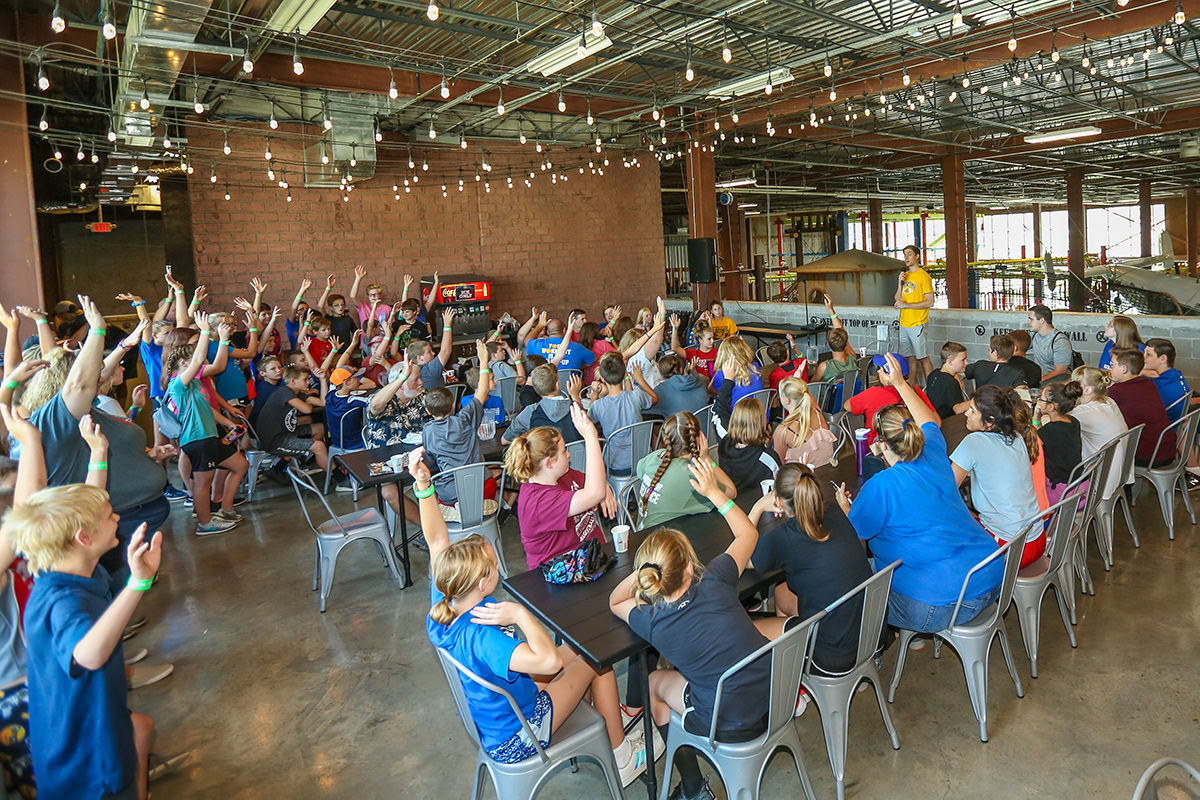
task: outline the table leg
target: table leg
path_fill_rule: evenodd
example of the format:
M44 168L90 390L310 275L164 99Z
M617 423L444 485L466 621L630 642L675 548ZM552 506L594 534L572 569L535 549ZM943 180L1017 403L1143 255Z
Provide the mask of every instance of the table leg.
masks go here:
M400 557L404 567L405 589L413 584L411 573L406 519L403 513L403 495L401 492L400 497L401 510L397 515L399 521L401 540L401 553ZM386 522L387 516L387 508L382 491L382 485L376 487L377 491L377 504L379 512Z
M643 710L643 719L647 765L644 777L646 783L648 800L657 800L658 786L655 769L655 755L653 751L653 732L655 725L651 711L649 678L652 667L651 656L654 651L647 647L641 651L638 656L641 668L642 694L644 703ZM670 774L664 776L664 780L670 781Z

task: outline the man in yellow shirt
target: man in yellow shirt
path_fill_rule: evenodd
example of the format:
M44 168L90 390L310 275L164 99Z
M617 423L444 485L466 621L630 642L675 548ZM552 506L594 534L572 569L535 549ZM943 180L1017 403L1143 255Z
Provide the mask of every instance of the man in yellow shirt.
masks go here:
M910 374L915 375L916 363L920 362L923 376L928 377L932 372L932 365L928 353L926 331L930 309L934 303L932 279L920 264L920 250L914 245L909 244L903 250L905 269L899 276L899 283L895 296L895 307L900 309L900 334L899 353L908 357Z

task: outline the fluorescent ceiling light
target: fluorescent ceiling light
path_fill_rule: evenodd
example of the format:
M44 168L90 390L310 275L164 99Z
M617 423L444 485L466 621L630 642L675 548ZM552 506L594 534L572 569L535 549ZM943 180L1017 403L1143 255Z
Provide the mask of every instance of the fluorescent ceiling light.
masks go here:
M538 73L545 77L552 75L568 66L590 57L612 45L612 40L606 36L596 37L589 32L583 34L584 50L582 56L579 51L579 37L573 37L566 42L532 59L523 67L524 71Z
M746 186L751 186L756 184L756 178L750 177L733 178L729 180L715 183L715 187L719 189L725 189Z
M758 211L748 211L743 214L743 216L761 215L762 212Z
M306 36L334 5L337 0L283 0L276 8L265 25L266 29L290 35L297 33L301 36Z
M737 208L742 209L756 208L759 205L756 203L743 203L737 205Z
M763 91L768 84L777 87L794 79L790 70L785 67L779 67L766 72L755 74L719 85L708 91L707 98L728 98Z
M1024 142L1032 144L1042 143L1079 138L1101 134L1101 128L1092 125L1064 129L1032 135L1024 136Z

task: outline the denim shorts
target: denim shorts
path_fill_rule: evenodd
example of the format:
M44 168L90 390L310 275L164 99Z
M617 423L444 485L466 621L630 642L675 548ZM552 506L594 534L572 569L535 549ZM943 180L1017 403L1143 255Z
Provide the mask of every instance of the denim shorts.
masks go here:
M934 633L950 627L955 604L931 605L904 595L893 590L889 593L887 623L896 628L921 632ZM960 624L968 622L998 600L1000 589L998 587L973 599L964 599L956 622Z

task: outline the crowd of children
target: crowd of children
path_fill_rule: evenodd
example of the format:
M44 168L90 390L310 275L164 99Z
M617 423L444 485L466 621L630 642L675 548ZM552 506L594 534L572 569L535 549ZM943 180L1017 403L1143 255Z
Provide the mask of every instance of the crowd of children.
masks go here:
M533 569L597 539L620 510L613 487L633 483L628 512L647 530L633 574L612 593L611 610L671 661L674 669L654 671L643 703L663 733L671 711L686 711L688 730L708 731L717 679L726 667L871 576L860 539L870 539L877 554L902 556L914 539L886 509L928 494L930 503L962 505L942 520L941 544L967 540L969 553L933 578L910 566L897 570L888 620L898 626L941 614L955 578L986 550L1019 534L1023 521L1056 501L1077 464L1132 425L1144 424L1136 462L1155 466L1175 459L1174 424L1194 402L1168 339L1141 339L1133 320L1118 315L1109 326L1102 368L1067 369L1049 309L1030 310L1031 330L990 337L987 360L968 363L965 346L947 341L923 391L906 381L908 361L881 354L872 369L857 357L830 299L829 357L811 362L791 339L770 344L761 363L719 301L688 320L658 304L630 316L610 305L598 324L576 308L563 321L535 306L524 324L502 321L462 364L454 355L454 310L435 314L438 281L424 298L409 297L414 279L406 274L398 299L356 266L348 297L333 292L339 276L329 275L315 304L304 300L313 283L305 278L285 312L267 299L268 285L255 276L233 312L208 308L205 286L188 291L168 269L159 302L121 293L138 320L124 336L115 335L90 297L57 305L53 316L33 308L0 309L6 335L0 407L12 460L0 465L8 510L0 536L0 613L6 646L0 648L0 725L29 725L24 745L0 747L7 782L51 797L144 798L151 767L152 720L129 709L123 636L158 568L171 501L192 506L197 536L236 529L250 446L269 454L264 476L284 483L290 465L328 470L337 488L351 488L350 478L329 463L334 453L404 443L421 450L411 463L412 497L389 483L386 502L421 528L432 566L429 638L475 672L508 688L544 746L577 703L590 701L603 716L623 783L646 769L645 746L611 671L598 673L560 647L520 605L497 601L498 555L477 535L451 542L446 523L458 521L458 491L449 471L483 461L480 428L497 425L510 483L485 482L485 514L513 503L527 566ZM839 439L829 420L841 410L862 416L889 468L865 484L859 498L825 506L814 470L837 460ZM500 762L527 759L534 749L507 703L475 685L466 694L485 749ZM732 711L717 724L723 738L750 738L765 725L767 677L750 669L725 689ZM822 624L814 655L817 668L834 673L847 668L857 649L856 609L845 609ZM734 540L726 552L704 565L671 520L716 510L727 519ZM777 617L752 621L737 599L737 578L747 566L783 569L786 581L774 594ZM712 797L693 759L681 758L680 798ZM950 452L937 427L940 418L964 413L970 434ZM630 425L658 419L650 452L635 452ZM1023 564L1042 557L1045 538L1026 542ZM584 470L572 469L568 445L582 441ZM149 381L125 394L138 362ZM135 422L144 407L152 419L150 439ZM757 525L767 515L783 519L760 536ZM33 319L37 332L22 343L22 319ZM972 514L956 487L969 478Z

